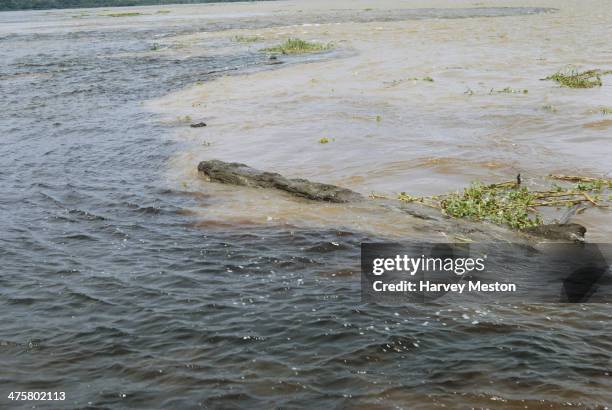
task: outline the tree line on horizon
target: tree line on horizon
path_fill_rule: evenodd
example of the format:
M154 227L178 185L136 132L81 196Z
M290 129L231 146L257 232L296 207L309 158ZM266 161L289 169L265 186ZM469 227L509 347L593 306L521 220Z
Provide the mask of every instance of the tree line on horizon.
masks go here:
M33 10L50 9L73 8L115 7L124 6L136 6L151 5L174 4L204 3L217 2L226 2L245 1L243 0L2 0L0 3L0 11L19 10Z

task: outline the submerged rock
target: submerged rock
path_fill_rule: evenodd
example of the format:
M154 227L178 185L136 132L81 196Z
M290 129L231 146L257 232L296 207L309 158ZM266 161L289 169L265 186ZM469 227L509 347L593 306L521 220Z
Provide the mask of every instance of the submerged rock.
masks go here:
M286 178L279 174L261 171L240 163L229 163L217 160L201 161L198 167L198 171L206 175L211 181L235 185L264 188L272 188L281 190L290 193L294 195L312 200L338 203L342 203L358 201L366 199L361 195L348 189L332 185L313 182L303 179L292 179Z

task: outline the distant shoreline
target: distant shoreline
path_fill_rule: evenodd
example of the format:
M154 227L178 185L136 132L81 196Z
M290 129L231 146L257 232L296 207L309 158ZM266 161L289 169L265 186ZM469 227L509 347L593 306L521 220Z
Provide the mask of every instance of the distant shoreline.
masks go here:
M242 2L269 1L274 0L174 0L170 1L158 0L9 0L4 4L0 4L0 11L16 11L39 10L66 9L91 8L116 7L126 7L160 5L194 4L209 3Z

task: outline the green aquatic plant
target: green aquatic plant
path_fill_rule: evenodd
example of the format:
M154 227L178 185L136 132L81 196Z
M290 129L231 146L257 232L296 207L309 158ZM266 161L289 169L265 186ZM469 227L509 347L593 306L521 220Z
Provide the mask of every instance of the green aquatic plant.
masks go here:
M239 35L234 36L234 38L235 42L246 43L251 43L258 42L263 40L263 37L257 35L249 36Z
M486 185L476 182L461 193L457 192L449 195L440 202L443 212L448 215L459 218L468 218L474 220L483 220L510 226L511 228L522 229L542 224L542 218L538 213L534 213L529 210L534 204L536 198L526 187L509 189Z
M433 78L429 76L426 76L422 78L414 77L408 79L408 80L417 81L434 82L434 80Z
M602 86L601 76L612 74L612 71L590 70L580 72L574 69L565 69L567 70L560 71L544 79L549 80L554 80L562 86L570 88L590 88Z
M576 183L576 189L587 191L596 191L601 192L605 188L612 188L612 179L568 175L552 174L548 176L553 179L569 182Z
M579 182L575 185L575 189L579 191L587 191L600 192L608 185L605 180L601 179L593 181L587 181Z
M489 185L485 185L479 182L474 182L461 192L425 197L414 196L404 192L399 193L396 198L401 201L417 203L438 209L446 215L457 218L465 218L480 221L488 221L496 224L508 226L515 229L522 229L537 226L543 223L543 219L540 209L544 207L572 207L578 205L585 205L599 207L609 207L601 203L606 191L612 188L612 179L557 175L550 175L549 178L566 182L565 186L554 183L550 189L542 191L536 191L520 185L520 179ZM374 199L379 198L390 199L386 196L372 193L370 197ZM568 187L567 183L575 183ZM608 202L612 196L608 195ZM583 206L582 211L587 208Z
M159 10L155 13L158 14L167 14L171 13L171 10Z
M261 51L272 53L289 54L297 54L317 52L325 51L329 50L334 47L331 43L325 44L320 43L310 42L296 38L290 38L281 44L273 47L262 49Z
M320 138L318 142L321 144L326 144L330 142L331 140L329 138L325 137L321 138Z
M612 107L604 107L600 109L602 110L601 111L602 115L608 115L612 114Z

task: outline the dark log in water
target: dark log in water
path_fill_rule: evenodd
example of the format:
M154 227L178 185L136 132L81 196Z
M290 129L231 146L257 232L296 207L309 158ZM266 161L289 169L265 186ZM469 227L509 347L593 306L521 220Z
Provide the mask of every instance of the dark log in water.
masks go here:
M199 163L198 171L204 175L211 181L226 184L258 188L277 189L291 194L297 197L305 198L310 200L336 203L365 202L366 198L362 195L351 190L333 185L314 182L303 179L289 179L279 174L257 170L241 163L231 163L218 160L207 160ZM517 241L516 233L507 229L489 224L467 221L460 221L443 215L432 209L425 209L417 203L413 204L398 204L399 201L387 201L380 201L385 207L395 209L431 224L432 229L455 233L478 232L486 234L487 230L497 238L512 241ZM522 233L535 237L539 237L557 241L583 241L587 229L583 226L572 222L567 224L549 224L523 230ZM500 229L507 232L500 238Z

